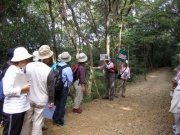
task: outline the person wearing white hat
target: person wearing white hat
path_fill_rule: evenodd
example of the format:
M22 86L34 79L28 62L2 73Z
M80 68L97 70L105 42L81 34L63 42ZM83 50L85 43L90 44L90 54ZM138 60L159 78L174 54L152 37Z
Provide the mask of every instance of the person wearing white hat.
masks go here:
M125 97L126 86L127 84L127 80L130 79L130 68L128 66L128 60L123 61L125 62L120 63L120 70L121 78L119 78L120 80L121 85L119 86L122 86L122 91L121 96L124 97ZM118 97L118 95L120 91L121 90L118 90L116 95L114 96Z
M62 89L58 91L58 90L55 89L55 103L56 107L53 117L53 125L62 126L66 123L64 121L65 109L66 101L68 96L69 88L69 87L73 80L73 74L71 69L67 63L71 61L71 56L68 52L64 52L60 54L58 58L59 63L56 65L55 70L58 67L62 67L62 81L64 85Z
M32 79L31 82L32 85L29 92L28 97L28 98L30 102L30 109L26 112L22 130L21 133L21 135L29 135L29 131L31 119L33 118L33 124L32 128L31 135L42 135L42 130L43 122L44 118L42 116L42 112L47 102L49 106L49 108L52 108L54 105L54 79L53 72L49 66L47 64L51 61L53 54L53 53L48 45L43 45L39 48L38 53L38 60L39 58L42 62L37 61L29 63L26 66L26 73L31 74Z
M82 103L83 96L83 92L85 92L86 88L85 90L86 78L86 73L85 69L84 65L85 67L85 61L86 63L88 58L85 53L80 53L78 59L78 66L79 64L77 71L77 78L75 82L73 83L75 90L74 103L73 112L76 113L81 113L82 111L82 109L80 107L81 101Z
M4 116L4 124L3 135L19 135L21 131L23 123L25 112L29 109L30 109L29 101L27 97L27 93L29 92L31 86L32 85L28 83L23 86L24 87L18 88L13 88L16 76L18 73L24 74L23 70L22 72L22 67L24 67L28 62L30 57L32 57L32 55L28 53L27 49L26 49L23 47L18 47L14 50L14 54L11 60L12 64L13 63L7 70L4 77L3 78L3 88L5 97L4 102L3 108Z
M106 89L105 93L103 97L103 99L108 99L112 101L114 98L114 93L115 79L115 75L114 64L111 60L110 62L110 57L108 56L106 56L103 61L104 64L101 66L95 67L91 67L91 69L105 70L105 77Z

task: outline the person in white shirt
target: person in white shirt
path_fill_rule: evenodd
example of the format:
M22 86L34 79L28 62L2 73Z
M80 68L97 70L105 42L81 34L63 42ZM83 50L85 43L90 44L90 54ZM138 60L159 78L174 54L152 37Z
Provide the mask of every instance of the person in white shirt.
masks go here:
M127 60L124 62L120 63L120 73L121 77L118 79L120 79L120 83L122 88L122 91L121 96L124 97L125 97L126 86L127 84L127 80L130 79L130 68L128 66L128 60ZM120 91L121 90L118 90L118 94Z
M176 128L174 132L174 135L180 135L180 119L179 121L180 117L180 79L177 84L177 86L174 91L173 98L172 96L171 104L169 112L173 113L174 115L174 117Z
M42 115L43 110L47 102L48 104L49 102L49 108L53 107L54 103L54 77L53 72L49 66L46 64L49 63L51 61L53 54L53 53L48 45L42 45L39 49L38 51L39 53L38 57L42 62L37 61L35 62L28 63L26 66L26 71L29 75L30 73L32 77L31 83L32 85L28 94L28 98L30 102L30 108L26 113L24 121L23 126L21 133L21 135L29 135L30 121L31 123L32 117L33 119L33 123L32 128L31 135L42 135L43 118Z
M3 88L5 97L4 102L3 108L4 116L4 124L3 135L19 135L21 131L23 123L25 112L29 109L30 109L29 101L27 97L27 93L28 93L31 86L32 85L28 83L23 86L24 87L18 88L13 88L17 72L18 73L24 74L24 72L22 71L22 67L24 67L28 62L30 57L32 57L24 47L19 47L14 50L14 55L11 61L13 63L7 70L3 79Z

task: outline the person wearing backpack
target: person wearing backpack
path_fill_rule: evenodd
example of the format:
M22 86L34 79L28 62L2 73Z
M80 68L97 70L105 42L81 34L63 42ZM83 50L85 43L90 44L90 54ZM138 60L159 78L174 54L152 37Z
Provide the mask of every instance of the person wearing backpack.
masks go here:
M85 63L86 63L88 58L85 53L80 53L78 59L78 64L74 64L77 65L78 65L76 69L75 76L73 80L73 84L75 91L74 99L74 103L73 112L76 113L82 113L82 109L80 107L81 101L82 103L83 96L83 92L87 91L86 90L85 86L86 82L86 78Z
M44 118L42 117L42 113L46 104L48 103L48 107L51 108L54 106L54 78L53 71L47 64L51 61L53 54L53 53L50 48L49 45L42 45L38 50L38 57L40 61L31 62L26 65L25 70L26 68L26 73L31 75L31 87L29 92L27 96L29 100L30 104L30 109L26 111L26 112L23 125L22 130L20 135L29 135L30 131L29 133L30 124L33 118L31 135L42 135L42 130L43 122Z
M111 60L110 62L110 58L109 56L103 60L103 63L105 63L101 66L95 67L91 67L91 69L105 70L105 79L106 87L106 91L103 97L103 99L109 99L111 102L114 98L114 94L115 78L115 73L114 64Z
M29 92L31 85L31 84L27 82L27 84L26 84L21 87L13 87L15 82L16 75L19 74L24 74L22 67L23 67L29 62L29 58L33 56L32 55L28 53L27 49L23 47L18 47L14 50L14 54L12 59L11 60L12 64L13 63L7 70L2 80L3 80L3 89L5 97L3 106L4 118L4 124L3 135L20 135L20 134L22 127L25 114L25 112L29 109L30 109L29 101L27 97L27 93Z
M56 84L56 78L55 81L55 102L56 108L53 117L53 125L62 126L65 124L64 118L65 112L65 108L67 97L68 97L69 87L71 84L73 80L73 74L71 69L68 64L71 60L71 56L68 52L64 52L60 54L62 55L58 55L58 59L59 63L56 66L54 70L61 70L58 75L62 81L60 82L63 84L57 86L61 86L62 85L62 88L56 88Z
M7 70L12 63L11 60L13 56L14 52L14 48L10 48L9 50L8 48L6 59L5 63L4 61L1 70L2 68L2 71L0 75L0 123L3 127L4 124L3 111L4 96L3 89L3 85L2 80Z

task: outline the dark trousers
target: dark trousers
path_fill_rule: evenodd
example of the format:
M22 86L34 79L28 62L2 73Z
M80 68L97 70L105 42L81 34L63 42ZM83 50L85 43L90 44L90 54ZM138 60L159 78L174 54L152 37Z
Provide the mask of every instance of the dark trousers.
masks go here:
M3 135L20 135L24 119L25 112L21 112L23 113L10 114L4 113L4 124Z
M105 97L109 97L109 99L113 99L114 95L114 90L115 82L115 78L114 77L110 77L106 76L106 90L104 98Z
M3 122L4 118L3 117L3 103L4 102L0 101L0 122ZM0 123L0 124L4 124L2 123Z
M68 87L64 87L66 88L62 88L64 89L60 91L55 91L55 102L54 102L56 106L56 107L53 117L53 122L54 124L58 124L63 125L64 123L65 107L67 99L68 93L68 89L69 91Z

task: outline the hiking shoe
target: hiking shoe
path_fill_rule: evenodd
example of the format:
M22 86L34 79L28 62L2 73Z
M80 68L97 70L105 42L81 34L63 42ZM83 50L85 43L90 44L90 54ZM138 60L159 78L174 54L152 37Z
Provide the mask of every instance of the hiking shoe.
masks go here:
M177 127L176 125L172 125L171 127L174 131Z
M47 130L48 128L48 127L44 125L42 128L42 130Z
M79 108L75 109L74 107L73 112L76 113L82 113L82 110Z
M173 131L173 135L180 135L180 133L179 133L175 131Z
M61 126L65 125L65 123L60 123L62 124L57 123L59 124L55 124L60 127Z
M109 97L104 97L101 99L109 99Z

